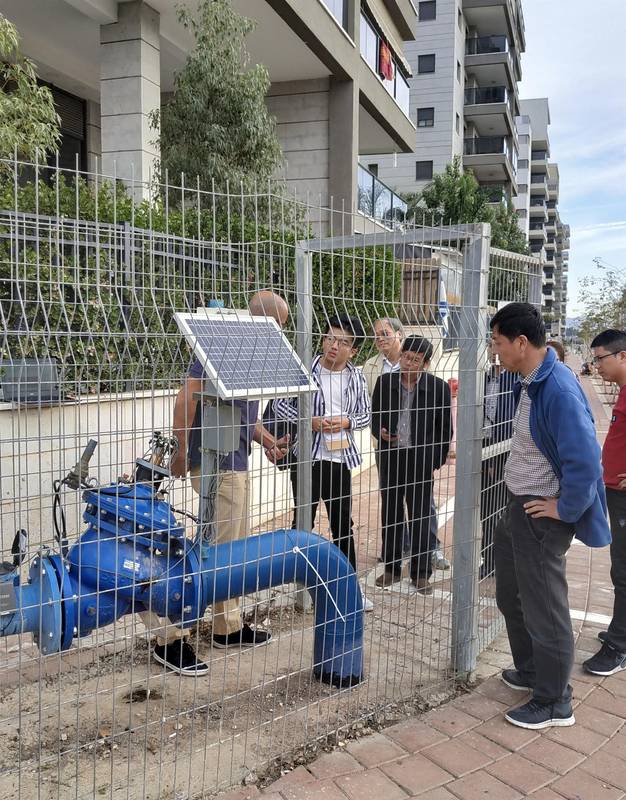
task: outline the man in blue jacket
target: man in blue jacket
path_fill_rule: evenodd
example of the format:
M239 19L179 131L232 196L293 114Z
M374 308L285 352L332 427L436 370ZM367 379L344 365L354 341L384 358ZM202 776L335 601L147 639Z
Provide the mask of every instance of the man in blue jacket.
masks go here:
M504 616L515 667L501 673L505 683L515 689L534 692L530 701L504 715L509 722L522 728L537 729L574 724L569 680L574 658L574 645L568 601L565 557L574 535L589 546L606 546L611 540L607 519L599 446L589 405L572 371L558 360L554 351L546 347L545 327L539 311L528 303L511 303L500 309L490 322L493 349L504 368L522 376L514 388L516 406L511 451L504 471L509 500L495 531L496 596L498 607Z

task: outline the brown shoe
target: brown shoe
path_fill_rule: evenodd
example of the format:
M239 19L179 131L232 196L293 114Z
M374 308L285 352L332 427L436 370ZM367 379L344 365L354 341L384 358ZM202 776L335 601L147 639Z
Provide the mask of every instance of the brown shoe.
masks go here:
M392 585L400 581L402 576L394 574L391 570L384 570L386 571L376 578L375 585L382 588Z
M420 594L427 595L433 595L433 587L429 583L429 579L425 577L420 577L415 580L411 580L412 584Z

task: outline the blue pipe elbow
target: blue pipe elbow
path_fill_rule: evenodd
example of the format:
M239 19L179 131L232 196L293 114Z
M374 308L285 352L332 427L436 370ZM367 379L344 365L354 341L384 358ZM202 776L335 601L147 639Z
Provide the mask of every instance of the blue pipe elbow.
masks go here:
M209 547L203 547L201 560L203 601L206 605L283 584L296 582L305 585L313 597L315 612L314 655L314 674L322 681L340 687L353 685L363 680L363 603L357 576L345 555L330 541L316 534L291 530L279 530L274 532Z

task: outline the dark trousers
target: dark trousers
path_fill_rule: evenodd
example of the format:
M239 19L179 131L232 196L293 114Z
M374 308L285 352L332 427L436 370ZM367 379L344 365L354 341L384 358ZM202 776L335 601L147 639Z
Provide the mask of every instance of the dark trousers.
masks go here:
M612 542L610 546L611 558L611 578L614 588L614 603L613 616L608 631L608 640L621 652L626 654L626 491L607 488L606 492L612 537Z
M410 536L410 575L413 580L430 577L432 570L431 555L432 544L430 535L433 488L433 472L427 473L414 448L392 448L379 451L379 478L380 482L383 549L383 559L387 570L399 575L402 568L403 532L407 523Z
M494 540L497 605L504 617L515 667L534 687L534 698L540 702L567 702L572 699L569 679L574 659L574 642L569 609L566 575L566 557L574 532L573 525L547 518L533 519L524 512L523 503L534 498L526 496L516 497L509 495L509 502L496 528Z
M352 485L350 469L341 462L319 460L312 463L312 483L310 516L308 528L312 531L320 499L324 501L334 542L346 556L356 571L356 553L353 534L353 521L351 516L352 504ZM297 465L291 465L290 477L295 504L299 506L297 482ZM295 509L291 527L296 529L296 514Z
M491 574L494 567L493 542L496 526L508 499L508 494L504 480L504 471L508 454L502 453L482 461L481 469L480 519L482 528L482 542L481 551L485 574Z

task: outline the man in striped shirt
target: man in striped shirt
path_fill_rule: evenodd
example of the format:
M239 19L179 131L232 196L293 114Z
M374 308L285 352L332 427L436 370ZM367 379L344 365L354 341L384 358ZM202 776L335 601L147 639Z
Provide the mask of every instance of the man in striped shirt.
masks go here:
M364 330L357 319L345 315L331 318L322 341L322 352L312 363L312 376L318 387L312 401L312 500L310 524L312 530L319 501L324 501L334 542L348 558L356 572L356 554L353 535L351 470L361 464L361 456L354 437L354 432L368 427L371 415L369 394L363 373L351 363L365 337ZM297 423L299 414L297 398L285 398L274 401L275 418ZM294 501L298 506L297 473L294 467L291 472ZM293 451L297 459L308 455L299 452L297 444ZM364 600L364 610L371 610L373 606L370 601Z

